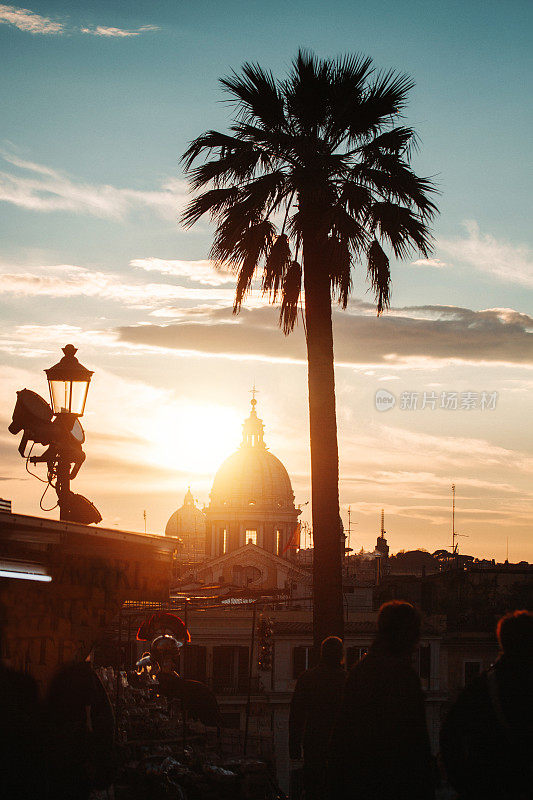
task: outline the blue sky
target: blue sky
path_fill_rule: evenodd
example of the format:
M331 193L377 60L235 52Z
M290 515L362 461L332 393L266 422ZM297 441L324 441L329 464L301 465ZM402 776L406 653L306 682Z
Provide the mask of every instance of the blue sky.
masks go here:
M440 547L447 536L448 487L453 479L461 487L469 537L464 549L502 558L507 535L516 543L514 556L531 558L531 443L526 423L531 386L532 247L530 218L531 4L523 2L433 2L295 2L291 4L246 2L72 3L36 2L27 7L0 5L1 94L0 153L0 260L4 325L0 349L4 417L9 417L14 389L21 383L44 393L39 370L51 364L66 335L80 347L80 359L97 370L86 419L88 460L77 482L102 508L106 522L139 529L146 506L155 531L160 529L190 482L200 500L206 502L217 458L237 443L252 381L257 380L270 445L291 471L298 502L308 500L305 371L298 336L287 342L275 328L274 316L257 297L239 323L240 335L212 342L212 331L229 332L226 317L234 285L214 279L206 260L211 234L208 224L186 233L175 222L187 194L178 159L188 141L207 128L226 128L230 112L216 81L250 59L282 76L299 46L312 48L320 57L358 51L372 56L378 68L407 71L416 82L405 117L420 135L421 147L413 162L419 174L434 175L441 190L434 263L394 265L393 309L385 326L374 326L362 277L355 278L354 301L346 318L338 318L338 390L343 506L358 510L361 545L372 546L382 504L389 508L392 547ZM372 405L374 392L384 384L392 391L499 391L498 406L491 412L392 411L380 416ZM36 511L39 486L27 479L7 433L1 441L6 479L0 490L22 512ZM229 436L212 457L198 458L214 439L206 419L218 417ZM203 430L190 442L175 420L178 413ZM167 427L145 425L162 403ZM164 452L168 426L175 425L172 453ZM356 332L370 358L362 358L352 344ZM115 481L104 473L110 459L117 459ZM137 470L127 465L134 451ZM116 410L134 394L135 402Z

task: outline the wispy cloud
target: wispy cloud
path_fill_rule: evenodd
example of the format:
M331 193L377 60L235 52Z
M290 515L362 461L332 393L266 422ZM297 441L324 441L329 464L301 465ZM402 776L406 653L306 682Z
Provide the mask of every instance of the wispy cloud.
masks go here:
M150 25L145 25L135 29L123 29L115 27L102 26L89 27L84 27L80 29L81 33L87 34L99 37L110 38L125 38L136 37L147 32L160 30L158 26Z
M174 179L163 181L159 189L145 191L126 188L119 188L106 184L93 184L76 181L64 174L45 166L21 159L9 154L3 154L3 160L23 173L0 171L0 200L29 210L42 212L65 211L76 213L84 213L99 217L121 219L135 209L148 209L169 220L175 219L180 209L187 200L187 188L184 182Z
M134 29L125 29L117 27L98 25L83 27L70 26L66 23L48 18L28 9L8 5L0 4L0 23L12 25L22 31L34 34L54 35L77 32L98 37L120 39L137 37L145 33L159 30L159 26L149 25L144 25Z
M66 31L64 24L40 15L30 10L2 4L0 7L0 23L9 24L23 31L35 34L60 34Z
M517 245L503 240L499 240L490 234L482 233L477 222L469 219L464 224L467 234L466 238L444 239L439 239L439 249L455 261L467 264L475 269L493 276L499 280L526 286L533 287L533 254L530 248L524 245Z
M288 338L278 328L279 308L272 307L257 287L250 294L247 306L237 317L232 314L234 291L227 278L220 282L209 261L134 259L131 264L142 268L128 280L123 274L74 265L24 266L0 265L0 295L30 298L93 298L114 303L123 308L143 310L153 316L175 318L172 324L150 324L146 315L141 326L122 327L117 330L121 340L137 346L177 350L202 356L213 355L275 361L305 361L305 339L300 327ZM336 363L343 366L374 365L403 369L419 365L429 369L452 363L490 363L531 365L533 361L533 318L510 308L495 308L478 311L456 306L419 306L396 308L380 319L369 313L365 301L352 300L347 312L334 311ZM168 277L162 283L145 279L152 271Z
M424 366L428 368L451 363L492 363L528 365L532 363L533 318L508 309L494 309L479 311L443 306L437 319L432 306L430 315L425 307L415 308L411 317L404 309L401 315L378 318L362 314L336 312L334 316L336 364L348 366L371 364L403 367ZM230 308L218 307L182 311L180 322L164 325L147 325L119 328L120 339L133 343L222 356L255 358L259 360L305 360L305 343L302 328L285 338L277 326L278 309L266 307L246 308L235 318Z
M233 299L233 290L206 286L192 287L166 283L126 282L115 274L98 270L92 270L74 265L52 265L28 269L20 268L0 267L0 294L8 294L26 297L48 297L55 298L78 297L96 297L101 299L114 301L126 307L150 310L169 303L182 301L196 303L204 301L227 304Z
M188 278L200 284L216 286L235 283L237 278L233 273L214 267L213 262L206 260L187 261L181 260L166 260L152 257L135 259L130 262L130 266L149 272L157 272L166 275Z
M447 263L437 258L422 258L416 260L410 263L416 266L423 266L428 267L441 268L447 266Z

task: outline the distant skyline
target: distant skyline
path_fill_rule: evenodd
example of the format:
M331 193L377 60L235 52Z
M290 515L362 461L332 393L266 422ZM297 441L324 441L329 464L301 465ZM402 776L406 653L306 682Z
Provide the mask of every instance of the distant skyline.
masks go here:
M143 509L147 509L148 529L160 533L190 484L195 497L206 504L216 468L239 444L254 380L267 445L287 466L298 504L310 500L306 365L302 328L286 339L276 325L277 314L257 291L238 318L231 315L234 276L214 272L207 258L212 230L205 224L185 232L176 221L189 196L179 160L189 141L207 128L227 129L231 114L217 80L252 59L282 77L300 45L326 57L354 51L370 55L378 68L405 71L416 81L405 117L421 137L414 170L434 177L440 190L434 257L393 264L392 309L376 320L362 269L354 275L354 294L346 312L334 313L342 519L352 507L352 546L374 547L383 506L391 550L446 547L451 541L451 483L457 486L457 526L460 551L504 561L509 537L509 559L533 561L533 435L530 421L533 380L533 247L530 218L530 133L533 121L527 91L531 76L531 3L449 2L304 3L200 2L193 4L170 2L37 2L24 6L0 5L2 123L0 127L0 291L4 323L0 335L0 451L0 496L12 499L14 512L38 514L41 485L27 474L8 429L17 389L27 387L47 396L43 370L58 360L63 344L75 343L81 361L95 371L84 419L87 460L72 487L96 503L108 525L144 531ZM380 411L375 402L379 390L394 394L395 408Z

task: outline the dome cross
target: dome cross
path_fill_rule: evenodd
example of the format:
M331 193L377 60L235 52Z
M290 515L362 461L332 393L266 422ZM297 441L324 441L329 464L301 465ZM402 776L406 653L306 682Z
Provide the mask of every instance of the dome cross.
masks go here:
M250 392L252 394L252 398L251 403L254 407L257 403L256 396L259 392L259 390L257 390L255 385L255 381L254 380L253 386Z

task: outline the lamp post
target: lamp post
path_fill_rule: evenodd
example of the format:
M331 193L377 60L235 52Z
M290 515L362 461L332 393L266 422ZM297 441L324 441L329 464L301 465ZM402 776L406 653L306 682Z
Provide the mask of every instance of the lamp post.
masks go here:
M79 417L83 416L90 382L93 372L82 365L75 356L77 350L72 344L68 344L63 349L64 356L58 363L45 371L49 387L51 403L53 412L56 416L55 424L59 425L66 431L74 433L73 429ZM69 517L69 508L66 500L70 495L71 461L69 457L62 454L57 463L57 479L56 488L60 510L60 519L66 521ZM84 437L80 425L76 438Z

